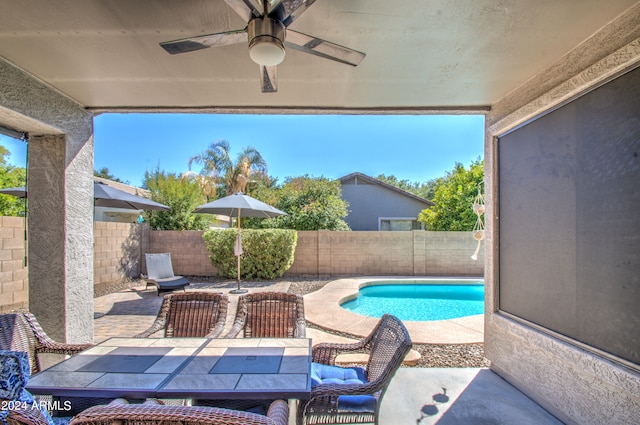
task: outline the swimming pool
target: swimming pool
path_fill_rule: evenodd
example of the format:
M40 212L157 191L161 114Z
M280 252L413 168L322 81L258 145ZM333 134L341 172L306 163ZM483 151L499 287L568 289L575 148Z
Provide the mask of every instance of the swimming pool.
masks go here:
M342 303L341 307L349 311L362 315L372 317L380 317L386 313L392 314L402 320L409 321L427 321L444 320L480 314L484 314L484 284L482 280L426 280L407 283L400 281L380 281L372 282L359 290L357 298Z

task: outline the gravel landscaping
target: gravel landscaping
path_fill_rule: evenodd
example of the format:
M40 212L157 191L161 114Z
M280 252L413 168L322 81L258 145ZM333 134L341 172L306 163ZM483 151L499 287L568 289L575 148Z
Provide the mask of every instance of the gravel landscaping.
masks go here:
M419 352L422 356L415 367L434 368L450 368L487 367L491 364L484 356L484 344L414 344L413 349ZM243 281L242 286L246 288L255 288L271 286L275 282L289 283L289 293L304 295L318 290L337 278L324 278L291 276L267 281ZM238 282L234 280L217 277L187 276L194 286L201 289L234 289ZM360 337L320 327L308 323L308 327L321 329L322 331L356 339Z
M463 368L468 367L487 367L491 364L484 356L484 344L414 344L412 348L422 354L420 359L415 367ZM296 278L290 282L289 292L304 295L318 290L334 279L309 279ZM321 328L323 331L349 337L354 337L354 336ZM315 327L312 323L309 327Z

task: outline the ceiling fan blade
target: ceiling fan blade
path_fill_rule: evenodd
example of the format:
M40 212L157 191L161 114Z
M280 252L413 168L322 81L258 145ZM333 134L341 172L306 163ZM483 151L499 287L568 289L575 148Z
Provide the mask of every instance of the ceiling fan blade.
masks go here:
M227 4L229 6L246 22L248 22L252 19L261 16L264 7L262 1L264 0L224 0Z
M285 45L291 48L328 59L353 66L357 66L365 57L365 53L360 52L337 44L288 29L286 34Z
M269 12L269 16L282 22L287 27L313 4L317 0L280 0L277 2L273 2L271 11Z
M160 43L160 46L164 48L169 54L177 54L189 52L211 47L241 43L247 43L247 38L246 29L243 29L207 35L199 36L177 40Z
M277 75L275 66L260 66L260 74L261 88L263 93L273 93L277 92Z

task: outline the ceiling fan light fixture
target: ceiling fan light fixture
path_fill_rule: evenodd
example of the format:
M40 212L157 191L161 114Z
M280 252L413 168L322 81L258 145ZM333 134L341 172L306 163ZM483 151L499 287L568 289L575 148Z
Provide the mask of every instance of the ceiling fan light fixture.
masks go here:
M285 32L285 27L281 22L267 17L262 18L257 18L250 21L247 29L249 41L249 54L251 59L256 63L263 66L275 66L279 64L284 60L285 54L284 42Z
M275 66L279 64L284 60L285 54L284 46L279 41L279 40L268 37L257 37L253 42L249 48L249 54L251 59L257 64L265 66Z

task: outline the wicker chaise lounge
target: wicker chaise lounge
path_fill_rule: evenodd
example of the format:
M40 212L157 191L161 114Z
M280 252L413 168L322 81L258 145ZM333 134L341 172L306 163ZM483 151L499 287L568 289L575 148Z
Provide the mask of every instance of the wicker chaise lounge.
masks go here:
M164 328L164 337L203 337L216 338L222 333L226 320L228 305L228 296L220 293L204 292L184 292L165 295L156 319L149 329L134 336L139 338L148 337Z
M73 418L70 425L109 425L113 424L126 425L160 425L169 424L194 425L287 425L289 414L288 404L282 400L275 400L270 406L266 415L219 408L188 406L174 406L151 404L126 404L112 403L108 405L91 407Z
M381 401L392 378L412 346L408 331L400 320L393 316L386 314L380 320L369 336L358 342L350 344L328 343L320 343L313 347L312 381L311 396L309 400L301 401L298 407L297 418L298 425L311 424L378 423ZM369 352L369 358L365 368L344 368L335 366L336 356L346 352Z
M259 292L239 296L237 310L233 325L226 338L234 338L241 334L245 338L306 338L306 323L304 313L304 301L303 296L280 292Z

